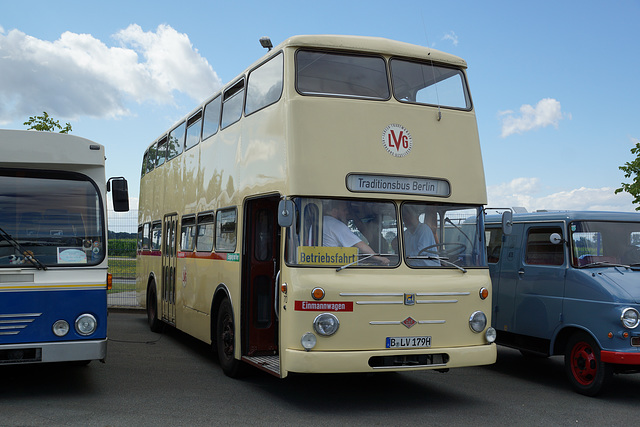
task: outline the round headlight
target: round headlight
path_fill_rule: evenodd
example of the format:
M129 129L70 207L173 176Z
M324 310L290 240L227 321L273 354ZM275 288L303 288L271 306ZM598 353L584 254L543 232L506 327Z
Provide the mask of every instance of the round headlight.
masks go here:
M306 351L308 351L315 347L317 339L315 335L311 332L307 332L302 336L301 340L301 344Z
M478 333L482 332L486 326L487 322L486 315L481 311L476 311L470 316L469 321L470 328L475 332Z
M624 326L629 329L633 329L637 327L640 323L640 316L637 310L633 308L627 308L622 311L621 320Z
M63 320L58 320L53 324L52 329L53 332L56 336L61 337L65 336L69 331L70 327L67 321Z
M81 335L86 336L94 333L97 327L97 320L93 315L89 314L82 314L76 319L75 324L76 331Z
M339 322L336 316L330 313L322 313L315 318L313 322L313 326L315 331L319 334L325 336L331 336L338 330L339 326Z
M497 333L496 330L492 327L488 327L485 333L485 336L488 343L494 343L497 337Z

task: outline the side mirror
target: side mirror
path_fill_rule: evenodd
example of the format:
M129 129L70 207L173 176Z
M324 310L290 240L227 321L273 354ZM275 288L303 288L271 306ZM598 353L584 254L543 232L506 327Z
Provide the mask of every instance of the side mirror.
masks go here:
M510 235L512 232L513 225L512 218L512 211L508 210L502 213L502 226L503 234L506 235Z
M129 211L129 206L128 183L124 177L119 177L115 178L110 178L107 182L107 190L108 192L112 190L112 198L114 210L117 212L125 212Z
M295 210L295 206L292 200L285 199L280 201L278 207L278 224L282 227L290 227L293 223Z
M549 239L552 244L556 245L564 242L564 240L560 234L556 233L552 233L550 236L550 239Z

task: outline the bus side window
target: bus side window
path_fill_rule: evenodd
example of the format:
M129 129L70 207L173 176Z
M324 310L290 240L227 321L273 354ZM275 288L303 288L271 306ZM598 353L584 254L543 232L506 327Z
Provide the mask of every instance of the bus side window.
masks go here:
M152 224L151 235L151 249L155 251L159 251L161 248L162 226L162 222L156 222Z
M196 237L196 251L201 252L210 252L213 250L214 242L214 217L212 212L198 214L197 218Z
M185 121L169 133L168 141L169 140L167 152L167 160L170 160L182 153L184 145L185 135Z
M202 120L201 122L202 114L201 110L190 118L187 122L187 127L185 145L185 151L186 151L195 146L200 142L201 128Z
M166 136L161 139L158 142L157 156L156 163L157 166L161 166L165 162L166 158L167 148L167 138Z
M196 220L195 216L191 215L192 216L183 217L182 220L181 230L180 249L182 251L193 251L195 247L195 224Z
M282 93L283 83L283 53L280 54L258 67L249 74L247 85L247 92L245 110L245 115L248 115L278 101Z
M147 172L148 168L147 166L149 154L149 153L148 149L144 154L143 156L143 160L141 170L141 177L145 177L144 176Z
M153 145L149 147L148 154L149 154L147 160L146 165L146 169L145 174L150 172L153 171L156 165L157 157L157 143L154 143Z
M204 112L204 116L202 134L202 141L217 133L219 125L220 118L221 104L221 96L218 96L208 103L205 107Z
M143 226L142 234L141 239L141 247L139 247L143 250L149 250L150 248L150 224L146 222Z
M216 229L215 248L217 252L234 252L236 245L237 231L237 212L235 208L219 210L216 215Z
M242 113L242 109L244 94L244 79L242 79L236 83L224 92L223 99L221 126L221 130L240 120Z

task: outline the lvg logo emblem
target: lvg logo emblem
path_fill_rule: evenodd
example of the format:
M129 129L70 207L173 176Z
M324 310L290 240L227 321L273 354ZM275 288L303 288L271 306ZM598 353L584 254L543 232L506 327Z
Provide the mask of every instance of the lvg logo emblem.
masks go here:
M382 139L383 145L389 153L396 157L403 157L409 154L412 147L412 138L408 130L403 126L399 124L390 124L383 130Z

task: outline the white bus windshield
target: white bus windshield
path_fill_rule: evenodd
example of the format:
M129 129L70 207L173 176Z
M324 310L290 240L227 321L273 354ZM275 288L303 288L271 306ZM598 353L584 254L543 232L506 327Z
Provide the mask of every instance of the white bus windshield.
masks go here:
M93 182L82 175L61 172L41 173L21 170L19 171L3 171L0 175L0 227L3 232L0 241L0 267L35 267L33 263L24 258L31 256L44 266L92 265L102 262L105 256L103 221L99 194Z
M486 266L482 240L482 220L481 209L477 207L455 207L444 205L409 203L402 204L400 220L397 203L389 201L379 201L338 199L294 198L298 215L296 224L288 232L286 260L290 265L324 267L397 267L403 255L406 264L413 268L433 267L440 268L457 268Z

